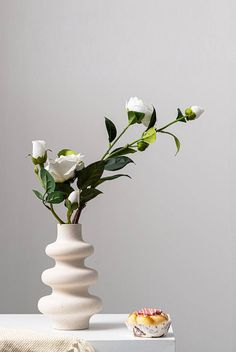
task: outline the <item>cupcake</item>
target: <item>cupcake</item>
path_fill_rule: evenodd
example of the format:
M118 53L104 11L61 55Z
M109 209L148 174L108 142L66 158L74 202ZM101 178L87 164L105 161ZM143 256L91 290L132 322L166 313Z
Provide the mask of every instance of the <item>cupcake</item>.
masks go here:
M144 309L139 310L129 314L126 324L129 330L131 330L135 336L140 337L160 337L166 335L168 331L171 324L171 321L168 315L163 312L159 309L144 308Z

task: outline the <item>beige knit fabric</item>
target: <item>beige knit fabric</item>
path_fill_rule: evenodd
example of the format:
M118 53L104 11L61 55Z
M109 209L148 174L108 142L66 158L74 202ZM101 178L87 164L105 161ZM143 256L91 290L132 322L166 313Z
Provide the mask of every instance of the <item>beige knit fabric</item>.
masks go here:
M2 328L0 328L0 352L95 352L92 346L87 342L71 336L65 336L57 334L51 334L31 331L29 330L17 330Z

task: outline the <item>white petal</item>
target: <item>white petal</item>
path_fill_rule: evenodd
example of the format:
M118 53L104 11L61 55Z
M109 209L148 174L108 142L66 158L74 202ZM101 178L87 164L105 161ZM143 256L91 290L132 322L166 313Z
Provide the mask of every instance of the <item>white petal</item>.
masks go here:
M64 176L60 174L60 170L58 168L58 164L56 164L53 162L49 162L47 166L45 168L52 176L54 178L55 182L61 183L65 181Z
M191 110L195 113L196 117L194 118L199 118L200 116L204 111L204 109L199 106L191 106Z
M72 204L75 203L79 203L80 191L72 191L69 196L68 199Z
M32 141L33 147L32 154L33 158L37 159L39 157L43 157L45 155L46 151L46 142L43 140L34 140L36 141Z
M145 114L144 118L142 120L142 124L146 127L148 127L149 126L152 114Z
M83 155L79 154L73 154L71 155L65 156L61 156L57 158L54 160L50 160L46 168L54 178L55 182L60 182L60 183L73 178L75 174L75 170L78 170L83 168L84 167L84 163L82 161Z
M126 110L129 111L137 111L141 112L139 110L135 110L135 108L139 107L141 108L144 104L142 100L136 97L131 97L127 103L126 101Z

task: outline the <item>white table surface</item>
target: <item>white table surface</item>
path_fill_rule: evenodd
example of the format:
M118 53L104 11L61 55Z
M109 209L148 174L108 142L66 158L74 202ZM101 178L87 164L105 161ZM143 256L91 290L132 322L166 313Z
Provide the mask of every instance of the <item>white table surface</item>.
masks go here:
M62 331L51 329L50 322L47 318L40 314L0 314L0 327L27 329L44 332L50 332L60 334L72 335L90 342L94 347L97 352L175 352L175 338L171 326L167 336L159 338L142 338L134 337L130 331L127 328L124 323L127 317L127 314L98 314L92 317L90 321L90 329L86 330L72 331Z

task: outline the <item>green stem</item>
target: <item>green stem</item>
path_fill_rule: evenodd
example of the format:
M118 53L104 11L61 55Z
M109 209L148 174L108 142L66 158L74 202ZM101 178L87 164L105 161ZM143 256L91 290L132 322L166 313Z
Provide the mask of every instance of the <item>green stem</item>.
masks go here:
M142 138L138 138L140 139L136 140L130 144L129 143L129 147L134 147L134 143L135 144L142 140Z
M39 174L39 170L37 166L34 167L34 172L38 180L43 187L42 181Z
M76 212L72 221L73 224L77 224L79 220L82 210L85 208L86 204L81 205L80 203L80 205L76 211Z
M180 121L183 121L183 117L176 119L163 127L159 129L156 129L156 132L160 132L167 128L168 127Z
M72 212L69 208L67 211L67 224L71 224L71 220Z
M114 143L111 143L108 149L102 157L101 160L104 160L107 155L108 153L109 155L109 152L117 142L123 135L130 126L131 124L130 122L121 133L113 142Z
M64 223L56 213L54 209L52 204L50 204L50 210L51 212L60 224L64 224Z

